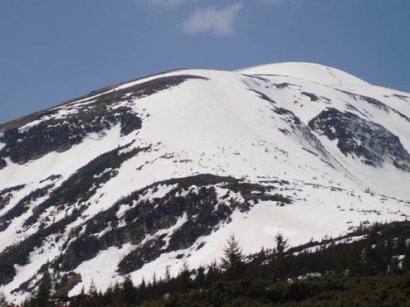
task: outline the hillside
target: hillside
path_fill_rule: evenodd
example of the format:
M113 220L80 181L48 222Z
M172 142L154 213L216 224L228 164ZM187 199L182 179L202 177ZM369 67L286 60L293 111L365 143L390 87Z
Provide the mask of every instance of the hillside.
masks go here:
M0 134L0 289L11 301L20 302L38 287L44 274L49 273L55 291L64 292L70 296L77 295L93 281L98 289L103 291L128 273L135 285L154 276L164 276L168 267L171 275L176 275L185 262L193 269L221 258L226 239L234 233L246 254L273 247L272 237L280 230L293 246L326 235L341 235L359 224L381 221L405 220L410 213L410 113L410 94L375 86L339 70L310 63L280 63L244 69L234 72L202 70L184 70L172 71L104 88L50 109L1 125Z
M345 236L333 238L324 238L320 241L311 241L305 244L288 249L286 239L281 234L275 235L275 247L271 249L261 249L257 254L243 255L235 238L230 238L226 244L220 266L214 263L208 266L191 269L185 264L176 277L171 277L168 272L162 277L135 287L128 276L102 293L98 292L93 286L74 297L59 295L51 295L47 292L50 287L46 277L40 286L41 290L26 303L23 307L54 306L138 306L325 306L406 306L410 303L410 226L409 222L395 222L387 224L362 225Z

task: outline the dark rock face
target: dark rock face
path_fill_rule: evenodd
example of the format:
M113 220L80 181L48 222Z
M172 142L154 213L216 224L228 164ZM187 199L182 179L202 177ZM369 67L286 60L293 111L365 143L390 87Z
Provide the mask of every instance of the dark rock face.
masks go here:
M292 112L286 109L279 107L274 106L272 111L279 115L281 119L290 124L292 131L288 131L287 129L278 129L286 135L290 135L292 133L297 135L300 137L310 146L324 157L329 156L326 150L322 144L312 132L310 128L303 122Z
M363 163L376 167L381 165L386 162L390 162L396 167L406 171L410 171L410 155L403 146L398 137L385 128L370 121L365 120L352 113L339 111L333 108L329 108L318 115L309 122L309 127L321 135L324 135L331 140L338 140L337 145L341 152L347 156L350 154L360 158Z

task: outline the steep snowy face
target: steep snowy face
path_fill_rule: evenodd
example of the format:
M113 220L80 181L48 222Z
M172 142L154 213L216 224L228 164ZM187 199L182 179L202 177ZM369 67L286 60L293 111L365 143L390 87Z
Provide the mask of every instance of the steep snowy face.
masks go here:
M271 248L276 231L282 231L292 244L327 235L337 235L360 223L406 219L410 212L410 94L374 86L337 69L309 63L280 63L244 69L234 72L199 70L172 71L108 87L50 109L27 116L0 126L0 290L17 302L35 289L46 272L50 274L55 292L76 295L93 281L102 291L127 273L136 282L164 274L167 267L175 274L185 260L193 268L219 259L228 236L234 232L245 252L257 252L262 246Z

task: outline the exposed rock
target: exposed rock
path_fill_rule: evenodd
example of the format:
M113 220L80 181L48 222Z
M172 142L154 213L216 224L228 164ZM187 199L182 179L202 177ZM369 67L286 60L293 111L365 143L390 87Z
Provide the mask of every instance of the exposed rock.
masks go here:
M347 156L352 155L359 158L364 163L376 167L388 162L392 163L396 167L406 171L410 171L410 155L403 146L398 137L382 126L369 121L365 120L354 114L349 112L342 112L333 108L329 108L318 115L309 122L309 126L320 135L324 135L331 140L337 140L337 145L341 152Z

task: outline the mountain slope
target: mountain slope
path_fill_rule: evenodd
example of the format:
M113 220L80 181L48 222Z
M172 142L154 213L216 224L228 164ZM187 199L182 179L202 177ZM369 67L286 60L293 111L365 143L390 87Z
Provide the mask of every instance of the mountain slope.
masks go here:
M235 72L200 70L172 71L106 88L67 103L0 126L0 289L17 301L35 289L45 272L49 271L56 290L74 295L93 282L103 290L128 273L136 283L164 273L167 267L175 274L185 260L192 267L218 260L228 235L234 233L247 253L273 245L273 235L280 229L293 245L314 238L342 233L352 226L364 222L405 219L410 213L410 192L407 186L410 181L410 94L374 86L339 70L310 63L281 63L245 69Z

